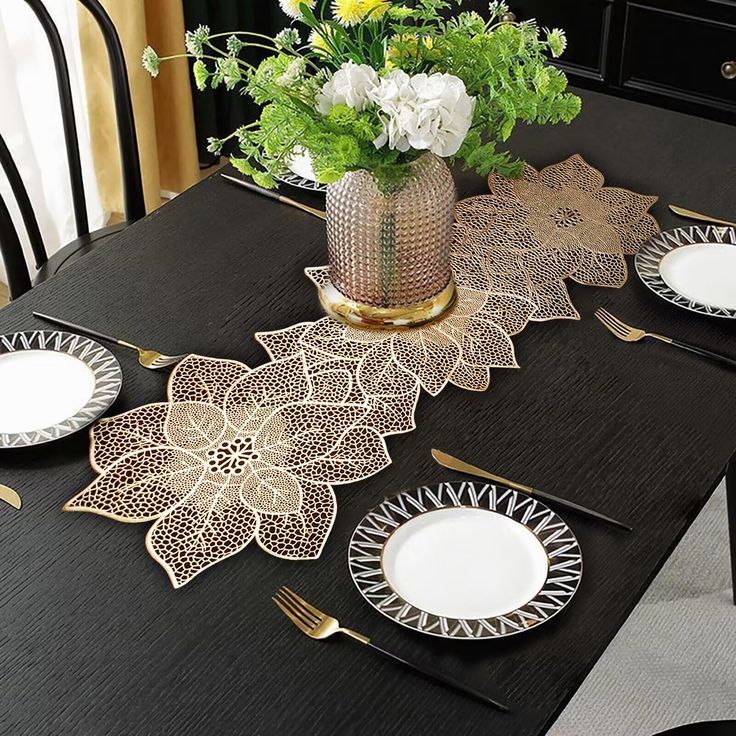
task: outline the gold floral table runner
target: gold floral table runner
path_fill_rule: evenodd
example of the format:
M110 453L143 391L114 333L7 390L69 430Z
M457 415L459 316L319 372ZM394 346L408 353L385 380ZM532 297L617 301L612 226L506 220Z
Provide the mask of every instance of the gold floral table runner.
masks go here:
M272 360L254 369L235 361L189 356L170 375L167 401L148 405L99 422L91 431L91 464L99 474L94 482L66 504L65 510L92 512L127 523L153 522L146 536L147 551L165 568L174 587L180 587L204 570L256 541L264 551L284 559L305 560L319 558L334 521L337 506L333 486L360 481L380 471L391 462L384 437L415 429L414 412L422 389L434 397L449 384L476 391L488 389L491 369L518 367L511 338L532 321L579 319L564 282L569 278L587 285L621 287L628 278L625 257L660 229L648 210L657 199L604 185L603 176L577 155L538 172L528 165L519 181L489 176L490 194L463 200L457 206L452 262L458 288L457 304L439 322L400 331L365 330L325 318L255 335ZM329 282L329 268L309 268L306 273L319 288Z

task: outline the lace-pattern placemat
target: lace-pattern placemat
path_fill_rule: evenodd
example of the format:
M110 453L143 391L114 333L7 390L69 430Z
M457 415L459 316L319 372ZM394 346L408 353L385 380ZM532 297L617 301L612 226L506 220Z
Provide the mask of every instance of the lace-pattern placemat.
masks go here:
M165 568L173 585L178 588L209 567L243 549L254 540L266 552L285 559L304 560L318 558L334 522L336 502L333 486L355 482L377 473L391 462L384 437L415 429L414 412L422 389L435 397L449 383L475 392L488 389L491 369L518 367L511 338L531 321L579 317L570 300L564 279L600 286L621 286L626 281L626 255L659 229L648 211L655 198L603 186L603 176L577 156L538 172L528 166L521 180L489 179L492 194L466 199L457 205L456 239L452 257L459 294L454 308L438 322L402 331L365 330L325 318L255 335L272 360L254 369L234 361L190 355L173 370L168 385L168 402L147 405L99 422L91 431L90 462L99 475L93 483L67 503L64 510L92 512L127 523L153 522L145 539L148 552ZM307 274L318 288L329 282L329 268L307 268Z

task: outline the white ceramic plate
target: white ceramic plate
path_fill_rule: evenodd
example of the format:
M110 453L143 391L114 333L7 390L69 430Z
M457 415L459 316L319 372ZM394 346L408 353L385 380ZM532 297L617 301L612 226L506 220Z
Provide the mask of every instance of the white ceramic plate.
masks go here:
M118 362L106 348L85 337L57 331L33 331L0 336L0 448L19 447L48 442L75 432L91 423L110 406L118 395L122 382L122 374Z
M672 250L663 257L660 263L660 274L664 282L672 289L692 301L718 308L736 310L736 247L721 243L702 243L682 247Z
M302 151L295 154L292 158L289 165L290 172L276 177L281 181L294 187L310 191L324 193L327 189L326 185L317 181L312 164L312 160L310 154L306 151Z
M349 551L349 565L354 582L367 601L385 615L410 628L442 637L469 639L495 638L518 633L544 622L560 611L576 592L583 570L579 546L572 532L557 514L529 495L493 484L465 482L420 488L389 499L365 516L353 534Z
M660 297L683 308L706 315L736 319L736 229L724 226L701 226L697 225L664 232L648 241L641 248L635 259L636 270L643 282Z

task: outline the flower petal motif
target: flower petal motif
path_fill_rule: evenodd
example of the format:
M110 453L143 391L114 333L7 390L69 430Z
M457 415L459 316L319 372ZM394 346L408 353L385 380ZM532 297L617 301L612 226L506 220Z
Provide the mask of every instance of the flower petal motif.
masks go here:
M285 514L298 512L302 504L302 490L299 480L292 474L276 467L255 465L252 472L244 481L241 488L241 497L244 505L257 512L276 514Z
M124 522L155 521L147 536L147 550L166 570L174 586L179 587L210 566L244 548L263 527L258 543L270 553L290 559L312 559L318 556L334 521L335 499L330 483L350 483L374 474L391 462L380 430L364 421L375 412L357 381L358 360L332 357L301 345L298 330L295 339L282 340L282 348L298 352L252 370L238 363L193 356L182 363L170 381L170 403L149 405L101 422L92 433L92 457L101 474L91 485L68 502L64 509L93 512Z
M173 370L168 383L168 396L170 402L197 401L208 403L223 407L226 392L235 381L248 374L250 370L247 366L236 361L209 358L196 355L190 355L179 363Z
M295 560L306 560L319 558L335 519L337 505L334 493L330 485L323 483L313 483L302 480L303 500L301 508L297 513L282 515L261 514L257 537L257 542L266 552L279 558Z
M468 390L481 392L487 390L490 384L490 369L486 367L480 367L469 365L465 363L458 364L449 377L449 382L463 389Z
M346 432L352 427L362 422L369 409L367 405L341 404L322 404L305 402L301 404L292 404L278 408L266 421L253 439L253 447L262 462L287 470L294 470L294 474L298 476L297 469L309 461L327 457Z
M92 427L91 434L90 461L94 469L100 473L122 457L134 451L168 444L164 429L169 407L169 403L158 403L142 406L115 417L103 418Z
M170 405L165 424L165 432L168 444L193 452L205 449L218 443L223 437L226 427L225 414L216 406L203 402L187 401Z
M420 385L417 378L403 369L395 362L391 350L391 333L347 327L327 318L315 323L304 323L279 331L258 333L257 337L273 359L282 358L302 352L307 363L309 376L313 386L312 400L335 402L339 392L337 388L326 383L339 380L332 372L349 373L352 379L351 391L341 402L366 404L371 408L363 423L374 428L383 436L415 430L414 414L420 391ZM329 282L329 268L306 268L310 278L318 285ZM336 346L337 356L330 354L331 346Z
M317 402L338 403L349 402L353 393L354 385L354 371L342 366L318 371L311 376L312 390L311 400ZM356 396L353 401L359 400Z
M604 176L577 155L539 171L526 164L521 179L511 180L492 173L488 178L491 195L470 198L456 204L456 241L452 257L459 283L476 288L488 288L530 298L537 307L530 319L536 321L566 318L579 319L563 282L568 277L584 284L620 287L628 277L624 255L636 253L640 245L660 229L648 210L657 199L618 188L604 187ZM519 282L519 273L525 276L526 284Z
M279 330L269 332L265 331L255 333L255 338L264 348L273 361L293 356L301 351L300 341L305 332L313 324L310 322L304 322Z
M270 414L278 407L307 399L312 389L306 371L306 365L302 353L284 359L263 364L238 380L227 391L224 399L225 413L230 424L237 430L254 434Z
M87 511L125 522L141 522L150 521L167 512L194 492L207 472L200 458L179 448L171 447L155 447L135 451L125 455L111 465L88 487L65 504L64 511Z
M357 426L348 430L324 456L301 463L290 468L299 478L320 482L327 482L334 485L356 482L371 476L379 472L391 463L385 441L377 430L368 426Z
M416 330L396 333L392 342L392 352L397 364L417 377L422 386L430 395L435 396L444 388L450 375L460 361L461 350L456 340L448 336L440 330L421 328Z
M236 488L205 482L197 493L152 525L146 536L146 546L151 555L167 572L174 588L181 587L207 568L240 551L252 541L258 531L259 519L256 513L238 503Z

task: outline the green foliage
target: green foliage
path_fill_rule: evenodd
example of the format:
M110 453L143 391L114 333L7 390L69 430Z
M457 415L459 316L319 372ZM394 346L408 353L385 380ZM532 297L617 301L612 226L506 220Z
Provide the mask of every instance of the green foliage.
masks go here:
M312 9L302 2L299 21L312 33L305 47L297 30L288 26L273 39L248 31L211 35L206 25L186 34L187 55L194 57L193 74L198 89L223 86L249 96L263 108L259 120L241 127L226 139L209 139L209 150L218 154L228 138L236 138L242 155L231 160L234 166L263 186L275 186L275 177L285 172L294 153L307 149L320 182L336 182L346 171L368 169L387 190L404 182L411 162L424 152L412 149L403 152L373 145L385 126L376 107L370 104L359 112L346 104L336 104L324 115L318 111L317 96L333 72L349 61L370 66L380 74L400 68L410 75L439 72L459 77L475 101L472 126L454 159L483 175L495 171L512 177L520 174L524 166L500 145L508 140L518 122L542 124L568 123L580 112L580 99L567 91L566 75L548 62L563 53L567 44L563 30L540 30L534 21L519 23L502 20L509 7L502 1L490 2L488 18L475 11L448 13L464 0L416 0L410 6L402 0L365 0L366 14L352 25L334 11L342 0L317 0ZM257 67L241 58L241 53L252 48L271 52ZM144 51L143 65L156 77L161 60L150 47Z

